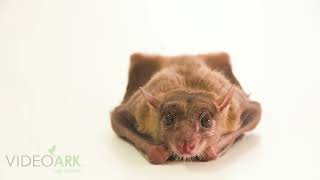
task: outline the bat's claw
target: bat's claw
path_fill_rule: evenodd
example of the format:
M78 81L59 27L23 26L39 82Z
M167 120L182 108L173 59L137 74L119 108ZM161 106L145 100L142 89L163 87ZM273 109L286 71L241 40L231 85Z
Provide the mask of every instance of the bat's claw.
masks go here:
M217 159L219 156L219 155L215 147L216 146L212 146L208 147L204 152L204 156L199 160L202 161L208 161Z
M151 145L148 152L147 153L147 158L150 163L155 164L162 164L166 162L169 157L169 153L164 145Z
M228 140L229 141L219 141L223 143L222 147L220 143L220 146L219 143L208 147L205 151L204 154L204 158L200 159L203 161L207 161L214 160L220 157L226 153L233 144L244 136L243 134L242 134L238 136Z

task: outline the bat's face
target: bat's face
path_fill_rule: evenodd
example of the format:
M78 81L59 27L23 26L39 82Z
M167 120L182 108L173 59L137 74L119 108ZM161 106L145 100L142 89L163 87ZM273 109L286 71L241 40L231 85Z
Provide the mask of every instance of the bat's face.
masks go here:
M219 113L215 104L213 101L213 97L211 94L203 92L197 92L175 91L167 94L159 108L159 114L160 130L165 142L171 151L180 158L189 159L202 156L205 149L214 142L215 142L219 139L220 135L218 127L219 119Z

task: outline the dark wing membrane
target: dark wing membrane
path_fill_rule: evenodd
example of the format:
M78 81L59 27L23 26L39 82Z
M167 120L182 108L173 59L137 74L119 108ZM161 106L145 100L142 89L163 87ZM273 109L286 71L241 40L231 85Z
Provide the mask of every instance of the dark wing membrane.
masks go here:
M128 83L127 88L123 102L125 102L137 89L145 84L152 76L154 74L161 69L161 65L160 61L159 56L144 55L137 53L136 53L131 56L130 68L129 71Z
M148 82L153 75L161 69L161 56L155 55L149 55L136 53L131 56L131 58L127 88L123 102L126 102L132 94L147 82ZM227 79L232 83L241 88L240 84L233 74L228 54L224 53L213 53L207 54L199 55L206 63L212 70L218 71L224 74Z
M240 84L234 75L232 71L232 69L229 56L227 53L214 53L210 54L200 55L200 56L212 70L215 70L220 72L223 73L226 78L232 83L241 88L241 86Z

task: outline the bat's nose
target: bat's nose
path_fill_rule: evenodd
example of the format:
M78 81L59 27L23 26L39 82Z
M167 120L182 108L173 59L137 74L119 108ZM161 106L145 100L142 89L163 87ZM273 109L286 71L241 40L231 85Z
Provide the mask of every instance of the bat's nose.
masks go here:
M177 145L177 149L180 153L185 154L191 154L195 148L195 143L191 142L192 143L188 142L186 142L181 145Z
M195 144L193 143L185 143L183 146L183 151L189 154L190 153L194 150L195 146Z

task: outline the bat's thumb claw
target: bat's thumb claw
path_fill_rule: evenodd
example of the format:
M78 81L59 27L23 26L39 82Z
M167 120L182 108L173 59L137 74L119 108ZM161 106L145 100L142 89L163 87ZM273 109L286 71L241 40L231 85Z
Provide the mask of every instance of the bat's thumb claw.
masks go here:
M169 154L166 148L162 145L152 145L149 149L148 153L147 151L147 156L150 163L155 164L162 164L166 162L169 157Z

